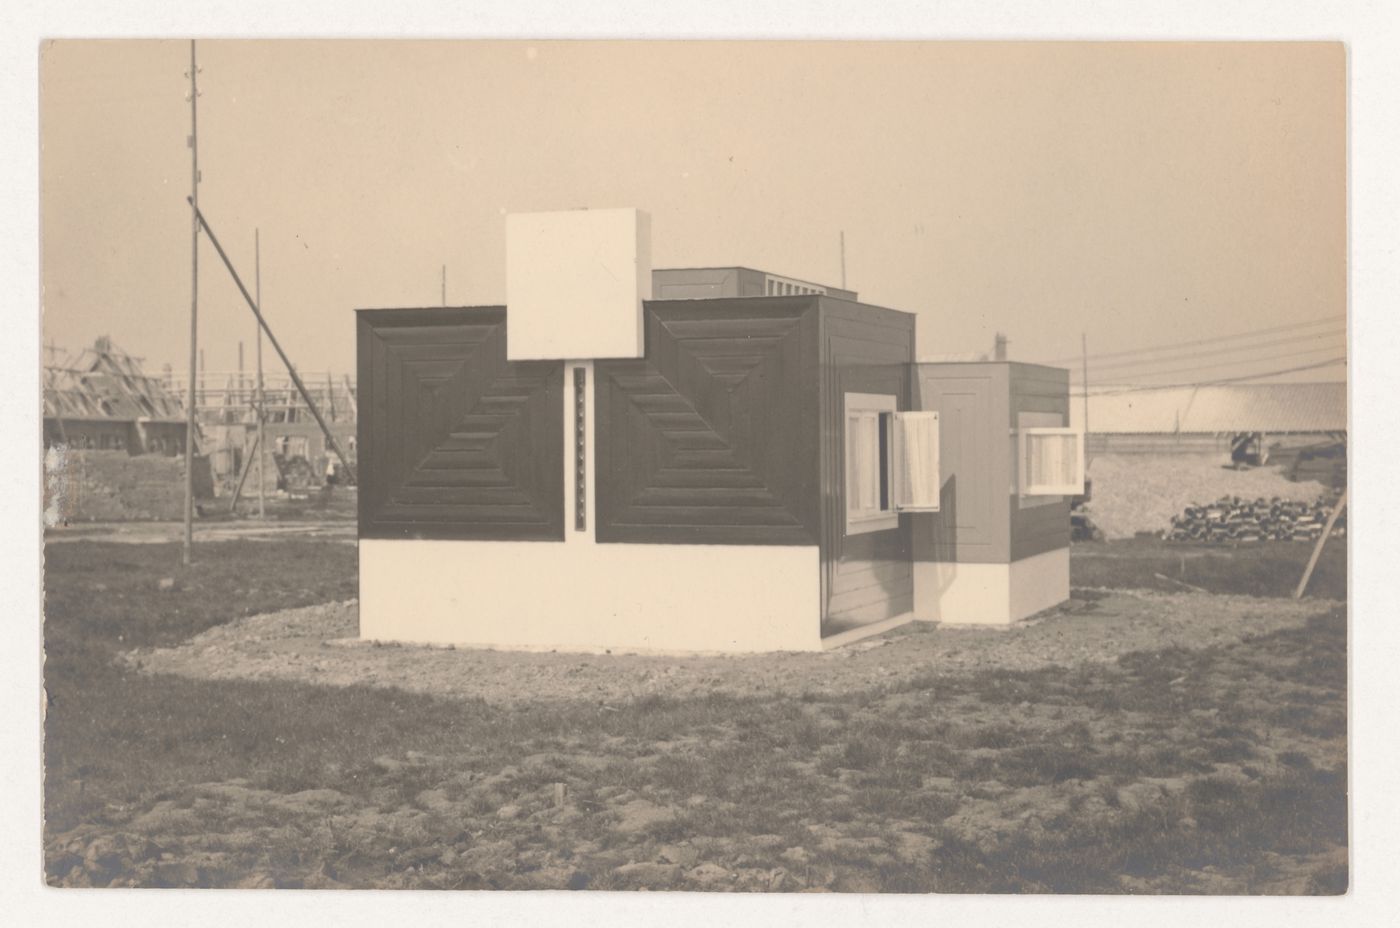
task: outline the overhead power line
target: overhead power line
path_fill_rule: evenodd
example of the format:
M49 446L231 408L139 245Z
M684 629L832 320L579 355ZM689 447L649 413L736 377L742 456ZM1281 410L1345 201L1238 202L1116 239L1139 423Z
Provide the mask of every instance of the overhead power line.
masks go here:
M1211 386L1257 380L1270 377L1319 369L1340 364L1344 365L1348 362L1346 357L1340 356L1316 363L1228 378L1178 383L1137 386L1095 391L1090 395L1097 396L1105 396L1193 387Z
M1252 339L1257 337L1319 326L1345 324L1346 319L1337 317L1327 317L1300 323L1289 324L1228 335L1190 341L1158 345L1090 356L1091 361L1153 353L1169 349L1191 347L1223 343L1231 341ZM1046 364L1057 364L1080 360L1080 356L1068 356L1042 362Z
M1139 360L1118 361L1108 364L1090 364L1091 369L1098 372L1128 368L1139 368L1197 358L1239 354L1303 342L1315 342L1323 340L1331 340L1346 336L1344 332L1314 333L1252 344L1228 347L1202 351L1176 352L1158 357ZM1343 346L1329 345L1327 350L1334 350Z
M1140 373L1137 377L1149 378L1211 370L1245 364L1259 364L1300 357L1324 351L1338 351L1342 346L1320 346L1300 351L1281 353L1253 359L1234 359L1180 367L1166 370Z

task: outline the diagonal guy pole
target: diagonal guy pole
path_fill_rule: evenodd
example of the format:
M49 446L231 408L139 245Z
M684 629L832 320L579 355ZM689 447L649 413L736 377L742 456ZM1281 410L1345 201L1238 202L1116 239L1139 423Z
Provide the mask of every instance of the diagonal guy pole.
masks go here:
M210 240L269 340L288 370L290 377L326 438L328 445L341 461L350 480L357 483L355 472L348 458L334 437L293 365L263 317L256 302L249 293L201 211L191 198L187 197L196 218Z
M1304 573L1294 593L1294 599L1301 599L1304 593L1318 561L1324 546L1340 514L1346 506L1349 488L1343 492L1328 518L1314 548Z

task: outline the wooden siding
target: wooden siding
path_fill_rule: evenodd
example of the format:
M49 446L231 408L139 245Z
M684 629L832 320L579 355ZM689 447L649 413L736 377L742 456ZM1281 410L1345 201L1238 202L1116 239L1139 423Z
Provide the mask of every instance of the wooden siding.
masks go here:
M648 302L644 307L646 348L644 359L597 361L595 367L596 539L601 542L816 545L819 532L817 450L817 313L812 298Z
M899 409L910 409L910 372L914 346L914 317L910 314L821 297L821 428L822 578L823 624L828 627L887 619L913 610L913 591L909 516L901 516L897 528L865 534L845 535L844 394L850 392L894 395Z
M916 370L919 407L940 412L940 457L942 488L939 512L913 515L914 553L918 560L970 563L1007 563L1010 558L1009 510L1012 503L1008 490L1014 480L1007 440L1008 376L1006 364L917 364Z
M1069 499L1063 498L1054 503L1025 507L1018 506L1018 499L1013 499L1010 509L1010 559L1014 561L1069 546L1070 538ZM1069 374L1067 370L1039 365L1013 363L1009 365L1010 381L1009 426L1014 429L1021 413L1054 413L1062 415L1064 425L1069 425ZM1016 462L1018 453L1013 435L1011 447L1011 461Z
M361 537L505 540L563 540L563 365L555 361L510 362L506 361L506 313L503 307L398 310L363 310L358 313L359 439L359 528Z

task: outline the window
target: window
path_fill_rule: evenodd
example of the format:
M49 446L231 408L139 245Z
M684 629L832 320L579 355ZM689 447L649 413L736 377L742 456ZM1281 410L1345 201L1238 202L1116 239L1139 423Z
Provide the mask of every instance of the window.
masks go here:
M935 411L894 413L892 442L893 474L892 483L895 509L899 511L939 511L941 490L939 413Z
M934 412L897 412L895 396L870 394L847 393L844 400L846 501L846 534L858 534L887 530L898 526L899 511L937 511L939 507L938 413Z
M1084 481L1083 434L1075 429L1059 427L1032 427L1019 429L1019 454L1020 492L1022 496L1069 496L1082 494Z

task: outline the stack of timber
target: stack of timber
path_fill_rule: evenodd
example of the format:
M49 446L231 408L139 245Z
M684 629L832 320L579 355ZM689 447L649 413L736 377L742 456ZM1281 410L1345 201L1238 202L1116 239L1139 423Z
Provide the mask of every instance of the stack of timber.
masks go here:
M1163 536L1169 541L1226 544L1272 541L1314 541L1321 535L1335 504L1322 499L1311 503L1275 498L1242 499L1238 497L1222 497L1213 503L1189 505L1182 514L1172 518L1172 527ZM1333 529L1333 537L1345 535L1345 513L1342 513Z

